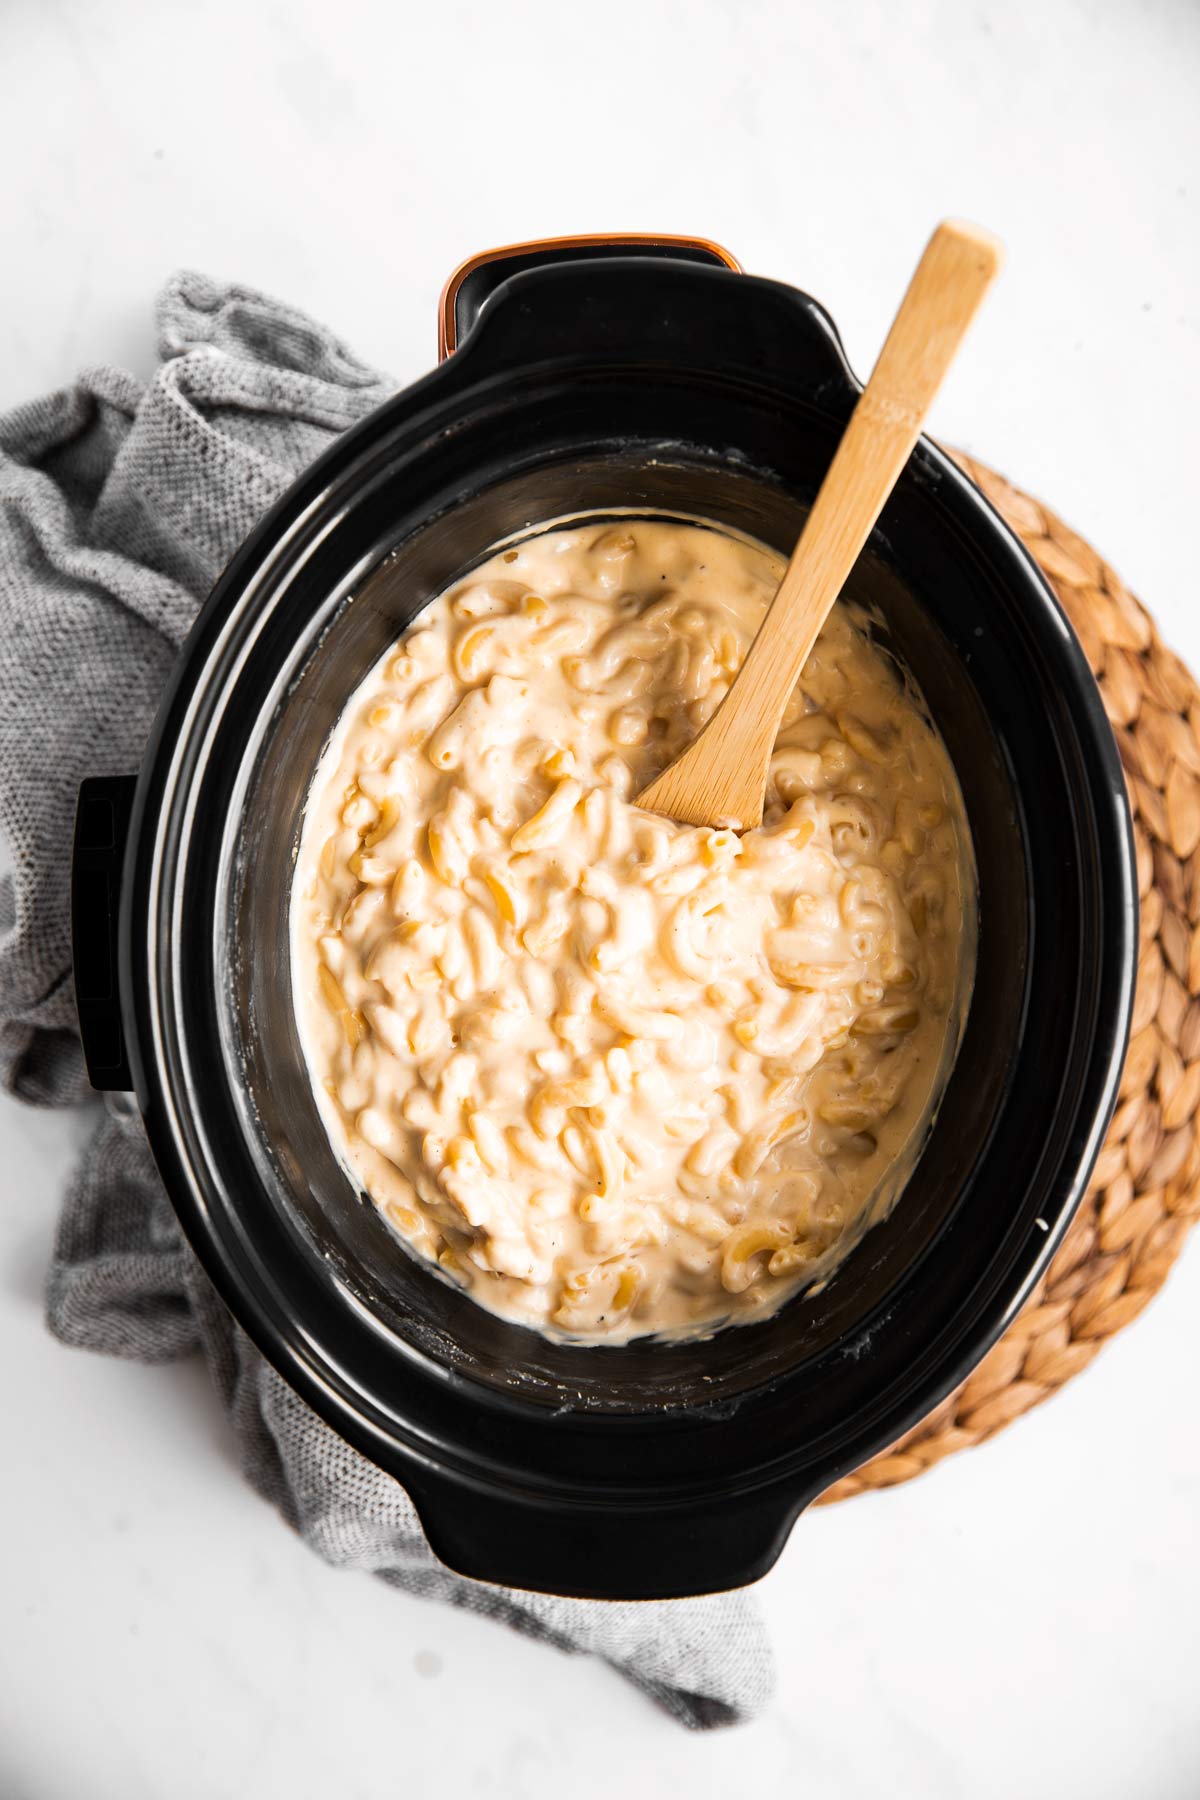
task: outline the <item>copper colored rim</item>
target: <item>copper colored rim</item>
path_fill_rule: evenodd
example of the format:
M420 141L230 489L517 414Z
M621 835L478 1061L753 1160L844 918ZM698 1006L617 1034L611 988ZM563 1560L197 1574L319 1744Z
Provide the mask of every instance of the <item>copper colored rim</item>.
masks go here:
M597 233L518 242L477 253L457 266L445 284L439 301L438 358L443 361L457 346L455 304L459 288L468 275L482 265L513 256L554 249L568 250L585 248L650 246L674 249L687 248L701 250L714 256L733 272L744 273L741 263L724 247L711 240L685 235L650 233Z

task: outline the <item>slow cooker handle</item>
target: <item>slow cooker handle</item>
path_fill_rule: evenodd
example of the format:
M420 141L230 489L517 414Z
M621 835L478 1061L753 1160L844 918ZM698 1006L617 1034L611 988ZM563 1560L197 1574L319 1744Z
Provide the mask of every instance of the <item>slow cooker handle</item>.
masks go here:
M89 778L81 784L77 805L71 871L71 920L73 969L80 1034L90 1086L100 1091L131 1090L134 1084L127 1054L120 1008L118 968L118 914L123 865L137 778L131 776Z
M861 392L832 319L818 302L791 286L740 272L724 251L692 241L682 248L653 240L633 244L607 239L583 248L520 245L511 252L496 252L453 276L443 297L443 347L459 346L431 380L460 385L475 407L475 388L492 377L523 381L538 367L546 380L594 382L603 367L638 371L649 388L658 377L675 384L689 371L718 371L722 382L768 388L777 403L794 402L823 415L833 429L842 430Z
M713 265L740 273L743 265L727 250L710 240L661 234L595 234L524 242L479 253L459 265L446 282L439 302L438 351L440 362L451 354L469 333L486 301L500 284L516 273L556 264L592 260L596 258L646 256Z
M662 1600L725 1592L757 1581L774 1565L800 1512L816 1494L782 1494L776 1489L681 1509L642 1510L539 1506L439 1479L404 1475L433 1551L450 1569L469 1578L515 1589L600 1600Z

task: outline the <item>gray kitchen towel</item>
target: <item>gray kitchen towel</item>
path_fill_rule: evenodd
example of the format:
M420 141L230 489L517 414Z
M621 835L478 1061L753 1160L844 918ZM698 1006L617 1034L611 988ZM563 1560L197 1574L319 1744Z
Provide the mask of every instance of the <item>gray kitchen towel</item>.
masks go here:
M88 1097L75 1023L69 944L68 863L77 788L83 776L136 769L162 688L201 599L240 541L303 465L386 396L393 386L301 313L248 290L187 273L172 278L157 305L161 366L148 385L112 367L87 369L74 386L0 416L0 824L14 867L0 882L0 1081L19 1098L44 1105L79 1105ZM66 1343L152 1363L203 1352L237 1433L248 1479L329 1563L373 1571L398 1587L488 1616L562 1649L601 1656L691 1728L746 1721L764 1705L772 1686L771 1656L752 1600L744 1595L644 1604L582 1602L503 1590L456 1577L434 1558L405 1490L341 1441L274 1372L230 1318L180 1235L132 1106L120 1096L106 1107L64 1202L48 1283L49 1326Z

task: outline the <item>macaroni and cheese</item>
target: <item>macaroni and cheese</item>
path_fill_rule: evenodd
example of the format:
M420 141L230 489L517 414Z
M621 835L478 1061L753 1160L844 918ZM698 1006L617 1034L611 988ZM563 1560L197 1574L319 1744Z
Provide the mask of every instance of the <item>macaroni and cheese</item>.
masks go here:
M552 1334L606 1343L763 1317L799 1286L823 1279L895 1197L910 1172L957 1046L972 974L974 874L961 797L946 751L915 696L849 605L836 606L793 694L774 749L763 827L745 832L686 827L638 809L630 798L684 748L726 693L784 570L773 552L712 528L642 518L550 530L500 551L432 603L353 695L316 774L306 811L293 898L294 993L308 1063L331 1136L348 1168L407 1244L494 1311Z

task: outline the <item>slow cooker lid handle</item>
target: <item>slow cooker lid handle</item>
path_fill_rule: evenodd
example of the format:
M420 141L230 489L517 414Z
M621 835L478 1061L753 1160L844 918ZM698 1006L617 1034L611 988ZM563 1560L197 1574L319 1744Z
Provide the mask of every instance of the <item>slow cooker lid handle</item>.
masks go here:
M470 331L486 301L503 281L514 274L555 263L574 262L614 256L646 256L714 265L741 274L743 266L728 250L710 240L665 234L593 234L523 242L478 253L460 264L446 281L439 304L438 339L439 362L450 356Z

